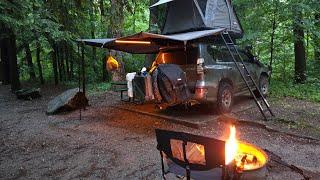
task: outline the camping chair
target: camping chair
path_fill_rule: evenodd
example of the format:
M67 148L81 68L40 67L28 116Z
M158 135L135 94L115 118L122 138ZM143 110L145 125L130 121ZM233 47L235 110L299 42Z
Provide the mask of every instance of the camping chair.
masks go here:
M160 151L162 170L162 175L164 179L166 179L166 175L170 173L174 174L178 176L184 176L187 180L194 179L199 179L203 180L210 179L224 179L225 150L225 142L220 140L183 133L156 129L156 136L158 144L156 148Z
M115 92L120 92L120 95L121 101L125 101L126 102L130 100L125 100L124 97L124 93L128 91L127 84L127 82L111 82L111 90Z

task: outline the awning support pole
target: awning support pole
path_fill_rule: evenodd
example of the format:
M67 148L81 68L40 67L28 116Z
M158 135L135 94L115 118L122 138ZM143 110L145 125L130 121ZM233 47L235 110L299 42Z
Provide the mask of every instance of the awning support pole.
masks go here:
M85 69L85 63L84 50L84 46L82 43L81 49L82 47L81 54L82 54L81 57L82 75L82 83L83 93L86 94L86 84Z
M81 59L80 51L80 47L79 43L77 44L78 50L78 61L79 59L78 66L78 89L79 87L78 91L80 94L81 90L81 66L80 57ZM82 120L82 108L79 108L79 119Z
M80 74L81 65L80 60L78 63L78 83L79 93L81 90L81 72ZM81 57L80 52L80 46L78 42L77 46L78 50L77 48L78 52L78 59L79 61L80 59L80 55Z

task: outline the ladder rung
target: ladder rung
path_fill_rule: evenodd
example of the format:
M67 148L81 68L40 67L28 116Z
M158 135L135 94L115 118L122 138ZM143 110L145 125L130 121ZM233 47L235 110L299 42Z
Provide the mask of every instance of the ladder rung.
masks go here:
M235 57L235 56L239 56L240 58L240 62L244 63L243 62L243 60L237 48L237 46L238 45L234 44L233 40L230 35L228 31L224 31L221 35L222 38L232 56L233 60L237 67L240 72L242 79L245 81L246 85L250 92L252 94L257 105L265 119L266 120L268 120L266 116L266 113L270 113L273 117L274 115L267 100L263 97L263 95L259 90L259 96L260 94L261 98L259 98L254 94L254 90L256 89L251 88L252 84L256 87L254 88L258 88L247 67L243 64L243 66L237 65L237 61L238 62ZM232 55L232 48L234 48L237 55ZM246 70L244 71L246 72L242 73L240 67L241 67ZM249 77L249 79L245 78L248 77Z
M246 81L246 84L247 82L250 86L250 83L253 83L250 81ZM252 90L251 87L250 89Z
M262 110L263 108L260 102L258 101L257 100L258 105L261 107Z
M268 102L266 102L262 99L260 100L258 100L260 104L264 104L264 105L268 110L269 112L269 107L270 109Z

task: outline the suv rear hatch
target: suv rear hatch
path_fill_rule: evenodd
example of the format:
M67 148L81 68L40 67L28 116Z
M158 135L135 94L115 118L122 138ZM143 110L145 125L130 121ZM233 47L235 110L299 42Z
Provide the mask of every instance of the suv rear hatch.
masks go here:
M182 47L182 49L169 50L163 51L160 52L155 60L156 64L176 64L180 66L182 70L186 73L188 87L191 93L195 94L195 88L196 84L199 79L199 75L197 73L197 62L199 55L199 48L197 47L192 47L194 48L189 48L185 51Z

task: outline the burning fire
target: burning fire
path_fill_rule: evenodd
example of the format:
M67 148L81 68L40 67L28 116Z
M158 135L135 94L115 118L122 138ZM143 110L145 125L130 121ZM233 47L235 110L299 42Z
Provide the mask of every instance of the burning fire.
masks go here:
M231 126L230 129L230 134L229 138L226 142L225 147L225 161L226 165L230 164L235 158L237 156L238 150L238 142L236 138L236 130L235 126Z
M225 148L225 164L227 165L231 165L232 163L236 166L237 170L237 171L250 170L256 169L263 166L267 161L267 157L262 151L251 145L238 141L236 137L236 130L235 126L231 126L230 129L230 133L229 137L226 141Z

